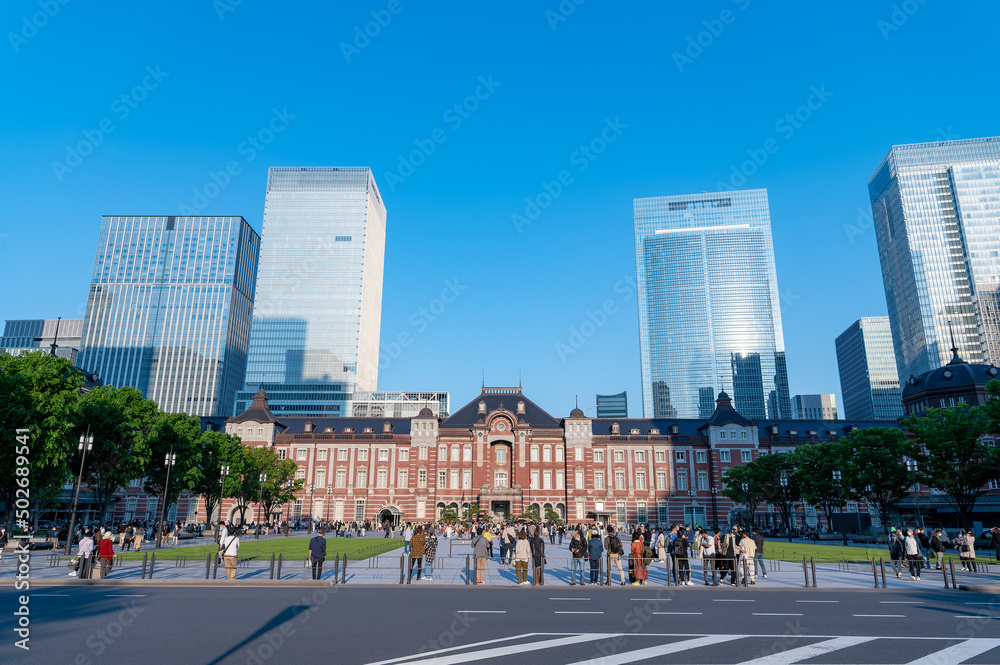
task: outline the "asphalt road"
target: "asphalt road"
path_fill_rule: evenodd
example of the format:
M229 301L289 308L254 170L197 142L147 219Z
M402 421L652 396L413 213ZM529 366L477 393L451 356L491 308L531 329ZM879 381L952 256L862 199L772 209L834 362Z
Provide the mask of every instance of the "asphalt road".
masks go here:
M274 663L411 664L485 662L505 665L589 663L596 665L623 663L875 663L1000 664L1000 597L952 591L764 591L724 588L605 587L437 588L424 587L234 588L66 587L39 588L30 594L30 653L14 647L12 614L19 596L8 587L0 593L0 663L36 662L48 665L106 663L225 665Z

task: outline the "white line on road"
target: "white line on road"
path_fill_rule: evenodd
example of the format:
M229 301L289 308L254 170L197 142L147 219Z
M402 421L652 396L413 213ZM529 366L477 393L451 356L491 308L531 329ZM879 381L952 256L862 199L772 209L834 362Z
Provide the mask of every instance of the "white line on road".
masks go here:
M852 616L856 617L871 618L906 618L906 615L890 614L853 614Z
M1000 617L996 616L978 615L954 615L954 618L967 619L1000 619Z
M995 602L966 602L962 604L969 605L995 605L999 603Z
M105 594L105 597L146 597L146 594Z
M550 597L549 600L552 601L590 601L590 598L572 597Z
M674 600L671 598L631 598L630 601L643 602L651 600L657 602L668 602Z
M591 665L595 662L599 662L603 665L623 665L670 654L714 645L739 639L739 636L731 635L715 635L680 641L607 656L594 660L580 661L570 665Z
M743 662L739 665L788 665L835 651L871 641L876 638L866 637L840 637L818 643L791 649L752 660Z
M516 643L494 648L441 656L436 655L446 650L428 652L374 663L369 665L385 665L402 661L409 660L408 665L452 665L529 652L572 645L578 645L584 642L600 640L615 637L616 633L594 633L585 635L575 634L548 640L523 643ZM447 649L469 649L496 642L507 641L514 638L503 638L497 640L453 647ZM526 636L541 635L544 633L530 633Z
M757 602L753 599L713 599L714 602Z
M554 614L587 614L602 615L605 613L602 611L555 611Z
M841 601L833 600L797 600L794 602L801 603L838 603Z
M46 594L30 593L31 597L68 597L70 594Z
M759 613L755 612L751 615L758 616L804 616L800 613Z
M702 612L654 612L651 614L658 615L702 615Z
M507 611L489 610L457 610L456 613L482 613L501 614L505 614Z
M924 604L924 601L878 601L882 604Z
M907 665L936 665L942 663L959 663L967 661L1000 645L1000 640L994 639L971 639L935 652L917 660L912 661Z

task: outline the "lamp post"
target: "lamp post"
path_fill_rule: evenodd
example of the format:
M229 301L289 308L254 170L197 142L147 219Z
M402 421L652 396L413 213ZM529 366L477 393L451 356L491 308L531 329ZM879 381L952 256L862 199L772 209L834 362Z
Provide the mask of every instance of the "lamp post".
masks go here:
M291 510L291 503L294 499L294 497L290 495L289 499L286 514L287 515L285 523L284 534L287 537L289 533ZM290 494L294 485L293 480L289 479L286 487Z
M224 500L225 490L225 485L230 469L230 465L225 464L220 467L220 476L221 480L220 489L219 507L217 519L215 520L214 537L217 543L219 540L219 533L220 529L219 524L222 518L222 505Z
M86 454L93 446L94 437L89 432L89 424L88 426L87 433L80 436L78 447L78 451L81 451L81 457L80 468L75 489L66 541L65 554L70 555L73 539L73 534L75 527L75 520L79 494Z
M711 489L711 493L713 514L713 518L714 526L717 527L719 523L718 519L717 500L717 487L713 486Z
M327 525L327 528L329 528L329 509L332 498L333 490L332 486L327 486L326 491L327 496L327 500L325 508L325 521Z
M312 533L314 526L314 517L313 512L315 504L314 497L315 487L315 483L310 483L310 502L311 500L310 508L309 533Z
M787 470L783 470L780 474L780 484L782 488L782 499L787 503L787 489L789 482L789 474ZM794 509L794 505L789 512L788 518L788 522L785 526L788 542L792 543L790 511Z
M749 499L748 495L749 487L749 483L744 481L741 485L744 494L744 498L747 506L749 509ZM752 514L751 516L752 520L753 518Z
M172 446L171 451L165 457L165 465L167 470L163 494L163 504L161 505L160 516L157 527L157 532L156 547L159 548L162 542L163 529L166 515L166 511L169 487L170 473L172 467L176 461L176 455L172 453Z
M834 488L836 489L838 503L842 497L840 490L842 478L842 472L838 467L832 470L832 480ZM843 545L847 547L847 539L846 528L843 534ZM833 524L828 524L832 532ZM830 514L832 515L832 510Z
M267 479L267 474L262 472L259 475L259 492L258 511L257 522L255 532L255 539L259 539L259 535L261 526L261 510L263 499L263 484Z
M919 526L923 528L924 524L919 504L919 493L920 489L916 481L915 474L918 468L917 462L912 459L906 459L906 466L911 473L911 477L913 481L914 488L913 490L914 494L915 506L917 514Z

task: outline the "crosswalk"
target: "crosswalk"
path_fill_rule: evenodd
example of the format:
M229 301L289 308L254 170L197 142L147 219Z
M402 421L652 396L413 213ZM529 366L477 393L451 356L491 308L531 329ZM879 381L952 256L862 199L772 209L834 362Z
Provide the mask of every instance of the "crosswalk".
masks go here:
M792 665L818 658L826 665L876 665L880 663L899 665L956 665L971 660L976 663L1000 663L1000 639L857 636L809 636L722 634L717 635L616 633L527 633L520 635L457 646L371 663L367 665L460 665L464 663L511 663L510 656L517 656L517 662L558 665L623 665L648 661L652 663L696 664L725 663L732 665ZM994 650L987 661L982 656Z

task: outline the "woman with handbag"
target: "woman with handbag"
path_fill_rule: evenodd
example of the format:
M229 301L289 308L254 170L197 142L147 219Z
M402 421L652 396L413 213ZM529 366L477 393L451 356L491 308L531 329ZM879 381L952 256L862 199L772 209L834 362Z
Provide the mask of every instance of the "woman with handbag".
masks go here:
M962 561L963 571L978 573L975 560L975 536L971 530L964 530L959 533L958 540L958 546L960 554L960 560Z
M107 578L113 563L114 556L113 539L109 532L105 537L101 538L97 548L97 557L100 568L100 575L102 579Z

